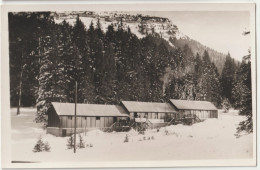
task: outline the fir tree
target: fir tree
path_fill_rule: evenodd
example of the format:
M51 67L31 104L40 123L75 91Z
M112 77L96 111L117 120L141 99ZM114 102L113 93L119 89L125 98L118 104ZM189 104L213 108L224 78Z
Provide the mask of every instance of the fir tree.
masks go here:
M221 95L220 97L221 88L219 80L219 75L217 69L214 64L210 62L210 58L208 53L209 52L205 51L203 56L202 67L203 65L201 74L198 79L197 86L197 90L196 90L198 94L196 95L196 99L199 100L205 100L213 102L216 106L219 106L221 103Z
M124 144L125 143L129 142L129 138L127 134L126 135L124 140Z
M44 151L45 147L44 143L43 142L41 137L40 136L35 146L34 147L33 152L40 152Z
M238 129L237 127L237 132L245 131L252 134L253 130L252 110L252 96L251 77L251 69L250 52L249 55L245 57L244 58L236 74L235 83L233 90L233 95L236 102L235 103L236 108L239 108L240 110L239 114L241 115L245 115L247 118L247 120L240 122Z
M225 98L222 103L222 107L224 111L224 113L228 113L231 106L229 100L226 98Z
M40 68L39 77L38 82L39 80L39 85L37 103L37 111L36 122L47 122L47 112L51 105L51 102L56 101L66 101L65 87L66 85L64 78L64 65L62 61L62 54L61 56L62 51L60 50L61 46L59 44L59 37L57 33L56 25L53 25L53 31L50 31L50 35L48 35L42 38L42 48L44 49L41 54Z
M85 148L85 143L82 136L79 134L79 139L78 148Z
M70 149L74 148L74 139L73 135L70 137L69 138L67 141L67 148Z
M10 78L11 106L17 106L19 102L21 106L30 106L35 105L36 101L35 100L37 97L35 91L38 87L38 83L37 79L39 71L39 64L38 62L40 58L39 55L39 42L41 38L45 34L44 29L48 28L53 19L50 15L50 12L26 13L22 12L17 14L11 13L8 14L9 20L9 44L10 58Z
M113 48L112 44L109 44L106 49L105 51L106 51L102 62L103 68L102 72L102 76L100 84L100 96L102 96L104 104L105 103L115 103L115 93L116 88L115 79L115 70L116 72L115 64Z
M105 35L105 38L107 42L109 42L113 43L115 40L115 32L113 24L110 24L107 29L107 31Z
M92 56L93 48L93 44L91 44L88 40L89 36L93 36L92 35L88 35L88 32L87 32L83 23L80 19L78 16L76 22L72 30L73 34L73 40L74 48L76 51L75 55L73 58L73 73L74 71L73 77L72 86L71 84L72 89L75 89L75 81L79 82L78 83L78 102L88 102L93 103L96 96L95 90L95 86L93 80L93 70L95 69L94 64L94 59ZM93 35L94 33L94 28L90 30L93 31ZM72 94L75 95L73 90Z
M100 19L98 18L96 27L95 31L97 35L97 36L99 39L103 39L104 38L104 34L102 30L102 25L101 27Z
M231 57L229 53L228 54L226 57L226 59L223 70L222 71L221 78L220 78L222 89L223 89L222 94L223 97L228 99L231 103L231 104L235 104L234 103L232 96L232 92L234 81L234 77L236 69L235 63L234 62Z

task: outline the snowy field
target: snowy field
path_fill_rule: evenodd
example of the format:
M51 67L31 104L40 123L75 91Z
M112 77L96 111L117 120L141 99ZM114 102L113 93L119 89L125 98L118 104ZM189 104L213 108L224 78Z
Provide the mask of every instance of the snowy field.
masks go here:
M195 124L191 126L180 125L173 125L165 128L161 128L159 132L155 130L147 130L144 135L139 134L133 130L129 132L117 132L107 133L97 130L90 131L82 135L86 144L94 146L78 149L75 155L72 149L67 149L67 141L68 137L56 137L46 133L41 127L41 125L33 122L36 109L30 108L22 108L19 116L16 115L16 109L11 109L12 141L12 161L19 161L53 162L64 161L137 161L141 160L145 161L156 160L180 160L223 159L245 159L253 157L253 135L244 135L238 138L234 135L239 122L245 119L245 117L239 116L237 111L232 110L228 113L224 113L220 110L218 119L209 119L203 122ZM35 153L32 151L40 135L44 143L47 140L51 148L51 152L41 152ZM129 142L123 143L127 134L129 137ZM167 136L165 131L168 131Z

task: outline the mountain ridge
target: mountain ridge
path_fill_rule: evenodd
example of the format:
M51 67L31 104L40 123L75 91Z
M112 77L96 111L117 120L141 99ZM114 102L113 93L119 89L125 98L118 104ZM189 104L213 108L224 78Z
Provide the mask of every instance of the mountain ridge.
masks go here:
M171 20L167 18L147 15L138 14L133 14L125 12L102 12L84 11L78 12L65 12L53 13L54 19L56 23L60 23L64 20L68 22L70 25L74 25L78 16L84 24L87 29L92 21L95 27L98 19L100 23L104 32L106 31L108 26L112 24L116 28L121 22L124 30L130 28L131 32L135 34L139 39L143 38L149 34L156 34L167 41L172 48L183 48L187 44L191 49L193 53L193 58L198 53L201 57L206 49L210 56L210 60L215 64L217 68L219 73L221 74L226 58L226 54L217 51L197 41L182 33L177 26L178 25L173 24Z

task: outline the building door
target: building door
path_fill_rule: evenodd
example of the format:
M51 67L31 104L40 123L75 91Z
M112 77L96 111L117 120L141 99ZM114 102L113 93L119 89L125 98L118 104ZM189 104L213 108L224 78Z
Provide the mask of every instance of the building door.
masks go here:
M100 128L100 117L96 117L96 127L99 128Z
M117 117L113 117L113 123L117 122Z
M134 118L137 118L138 117L137 112L134 112Z

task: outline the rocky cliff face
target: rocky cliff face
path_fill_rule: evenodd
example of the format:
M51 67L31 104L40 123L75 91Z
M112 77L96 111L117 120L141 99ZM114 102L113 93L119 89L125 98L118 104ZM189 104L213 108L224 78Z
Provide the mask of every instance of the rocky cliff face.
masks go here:
M218 69L219 73L222 71L226 56L226 54L221 53L204 45L197 41L192 39L181 32L176 25L175 25L167 18L158 17L139 14L132 14L124 12L100 12L84 11L80 12L73 12L53 13L54 18L56 23L61 23L64 19L72 25L74 25L78 14L81 20L85 25L87 29L92 21L95 26L99 18L103 31L106 31L107 27L112 24L115 29L120 25L124 30L130 28L131 32L135 34L138 38L142 38L149 34L155 34L166 40L172 48L183 48L187 44L191 49L193 53L192 57L196 55L196 52L202 56L204 51L207 50L210 56L211 61L215 64Z

